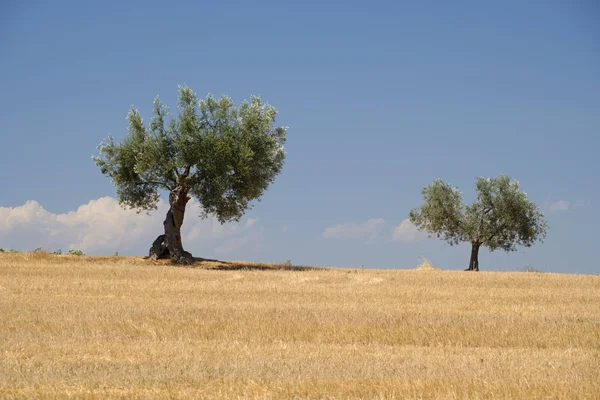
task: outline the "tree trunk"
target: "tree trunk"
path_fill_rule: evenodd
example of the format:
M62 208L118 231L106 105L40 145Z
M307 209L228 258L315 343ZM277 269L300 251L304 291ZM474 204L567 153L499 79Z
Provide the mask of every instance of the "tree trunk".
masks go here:
M464 271L479 271L478 256L478 252L481 245L480 243L474 242L473 241L472 246L471 256L470 258L469 267Z
M183 249L181 238L181 227L183 223L186 204L191 199L187 195L187 190L180 186L178 186L170 192L169 199L169 203L170 207L167 213L165 221L163 222L164 228L164 234L157 237L150 249L150 257L155 260L161 258L165 258L169 257L174 264L190 264L194 261L191 254Z

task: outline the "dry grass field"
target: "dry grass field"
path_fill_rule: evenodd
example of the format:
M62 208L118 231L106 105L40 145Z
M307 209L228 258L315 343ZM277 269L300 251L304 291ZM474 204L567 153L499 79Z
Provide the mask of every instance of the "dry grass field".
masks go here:
M40 254L0 254L0 399L23 398L181 398L432 399L501 398L522 399L600 399L600 277L519 272L511 273L440 271L429 269L388 271L378 270L308 269L242 264L203 263L190 268L176 267L137 258L56 256Z

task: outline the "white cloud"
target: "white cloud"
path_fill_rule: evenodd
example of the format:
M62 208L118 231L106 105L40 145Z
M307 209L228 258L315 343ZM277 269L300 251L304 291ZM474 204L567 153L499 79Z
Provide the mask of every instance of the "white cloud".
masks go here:
M422 240L427 238L427 233L419 231L415 225L411 223L409 219L404 219L399 225L395 227L392 233L392 241L401 242L409 242Z
M550 212L560 212L567 211L569 208L569 202L564 200L560 200L558 201L553 203L548 206L548 208Z
M144 213L137 214L134 210L124 209L112 197L104 197L89 202L66 214L55 214L47 211L36 201L31 200L19 207L0 207L0 247L27 250L40 247L50 250L60 249L78 249L91 254L110 254L118 250L121 254L130 254L145 255L154 239L162 232L163 222L168 206L163 200L159 201L158 210L148 215ZM201 256L215 251L234 237L239 245L226 247L231 250L242 247L246 242L242 238L247 235L252 235L257 223L257 218L249 218L243 223L228 223L221 225L215 218L199 219L200 209L198 201L192 200L188 205L182 233L185 248L193 253Z
M385 223L384 219L379 218L377 219L369 219L367 222L363 223L350 222L333 226L326 228L322 235L323 238L328 239L350 239L369 238L369 240L374 240L379 236L384 227Z

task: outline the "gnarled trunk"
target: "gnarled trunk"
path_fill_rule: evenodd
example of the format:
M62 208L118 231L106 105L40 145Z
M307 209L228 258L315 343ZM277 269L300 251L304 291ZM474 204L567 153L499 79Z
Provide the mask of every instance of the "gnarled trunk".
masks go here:
M473 241L472 246L471 256L470 258L469 267L464 271L479 271L478 256L478 252L481 245L480 243L474 242Z
M191 199L187 195L187 190L179 185L169 193L169 203L170 207L163 223L164 227L164 234L157 237L149 251L151 258L155 260L161 258L170 258L173 264L190 264L194 261L191 254L183 249L181 238L181 228L184 218L186 204Z

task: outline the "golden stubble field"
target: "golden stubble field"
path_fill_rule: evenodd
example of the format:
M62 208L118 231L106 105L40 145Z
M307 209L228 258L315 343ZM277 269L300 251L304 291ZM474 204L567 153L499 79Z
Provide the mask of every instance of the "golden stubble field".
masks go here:
M278 266L262 270L259 265L201 264L194 268L174 267L137 258L99 258L34 254L0 254L0 398L213 398L436 399L495 398L528 399L600 399L600 276L415 270L286 269Z

